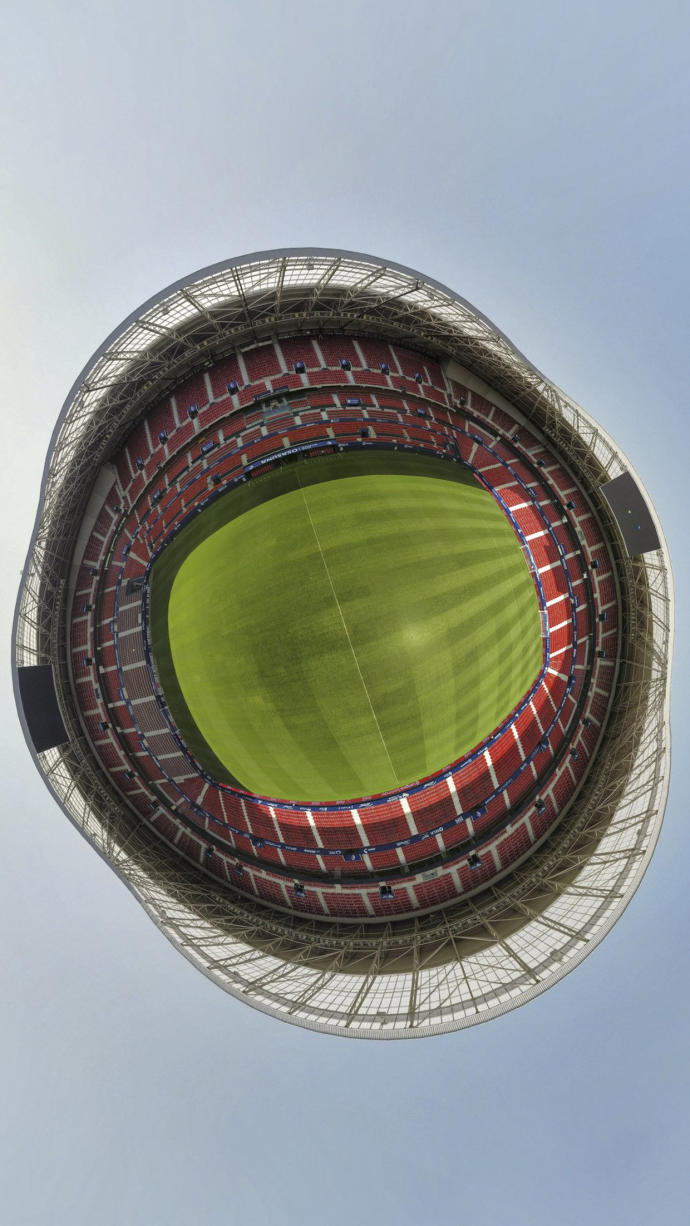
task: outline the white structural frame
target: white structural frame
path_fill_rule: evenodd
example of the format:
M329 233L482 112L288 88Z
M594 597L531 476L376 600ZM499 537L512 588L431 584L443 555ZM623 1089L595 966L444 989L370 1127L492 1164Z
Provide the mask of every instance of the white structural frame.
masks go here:
M205 268L153 296L113 332L85 367L69 393L52 437L41 487L39 508L17 602L13 632L13 668L19 716L37 768L66 815L121 878L172 944L224 990L271 1015L315 1030L370 1038L411 1037L451 1031L497 1016L540 994L580 963L617 921L642 879L659 835L668 790L670 763L669 701L674 607L670 561L659 520L636 472L610 437L586 412L536 369L486 317L445 286L403 266L358 253L320 249L287 249L251 254ZM66 594L72 557L85 509L99 470L147 409L182 380L238 348L269 337L320 330L384 336L462 364L508 400L572 467L596 508L616 564L621 603L623 639L615 703L596 762L566 821L514 874L478 896L419 920L345 926L280 914L218 885L174 854L133 814L113 788L80 729L67 669ZM17 668L51 663L69 743L41 753L33 750L19 694ZM624 472L631 474L647 501L661 548L630 559L600 486Z

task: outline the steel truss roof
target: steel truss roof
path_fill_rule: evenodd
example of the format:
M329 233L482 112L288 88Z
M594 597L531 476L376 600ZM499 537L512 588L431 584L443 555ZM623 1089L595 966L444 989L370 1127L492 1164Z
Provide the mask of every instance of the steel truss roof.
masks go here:
M670 765L669 704L673 608L671 565L658 518L648 501L662 547L631 559L599 486L627 470L643 486L616 444L588 414L536 369L487 318L446 287L402 266L359 254L318 248L257 253L206 268L157 294L115 330L86 366L71 390L54 430L42 483L40 503L14 617L14 679L20 717L28 739L18 688L17 667L51 662L70 743L34 756L38 769L68 817L129 887L170 942L219 986L263 1011L309 1028L364 1037L409 1037L451 1031L503 1013L544 991L580 962L616 922L638 886L656 845L666 800ZM401 923L340 924L283 915L219 886L174 854L132 813L109 782L81 731L68 679L65 592L76 538L97 471L151 406L182 380L236 349L268 337L316 331L378 335L461 363L511 402L575 472L598 512L614 557L621 596L623 644L615 703L595 764L559 829L506 879L465 902Z

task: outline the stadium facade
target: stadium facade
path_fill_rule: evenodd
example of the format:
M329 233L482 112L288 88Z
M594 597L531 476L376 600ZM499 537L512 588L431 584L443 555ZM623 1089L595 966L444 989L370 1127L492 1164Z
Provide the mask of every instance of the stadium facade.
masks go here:
M157 294L118 327L88 363L69 394L52 438L14 622L14 678L19 715L36 765L66 815L122 879L168 939L217 985L261 1010L305 1027L358 1037L397 1038L448 1032L500 1014L538 995L578 964L610 930L631 898L653 854L664 811L670 765L669 702L673 599L670 563L659 520L637 474L604 429L532 365L490 321L448 288L405 267L342 250L294 249L253 254L205 269ZM506 516L530 572L539 609L541 667L517 703L470 748L427 775L381 793L332 799L264 795L220 774L188 739L151 643L150 578L158 558L195 523L288 465L356 454L360 463L418 458L470 474Z

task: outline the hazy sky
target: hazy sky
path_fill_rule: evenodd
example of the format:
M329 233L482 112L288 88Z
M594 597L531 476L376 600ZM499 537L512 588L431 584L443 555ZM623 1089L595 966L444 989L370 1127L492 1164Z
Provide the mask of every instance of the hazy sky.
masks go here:
M690 10L687 3L548 3L299 3L25 2L4 12L0 79L3 149L1 168L3 533L3 805L1 873L0 1217L11 1226L163 1226L201 1222L269 1226L352 1226L380 1222L481 1226L685 1226L688 1221L689 1067L687 751L688 463L689 140ZM167 944L123 886L62 816L31 763L14 712L8 669L11 614L35 511L46 447L63 399L85 361L122 317L168 282L226 256L288 245L339 246L398 260L450 285L496 322L529 358L597 417L630 455L655 501L667 534L676 581L674 776L661 843L641 888L615 930L578 970L530 1006L467 1032L415 1042L348 1041L292 1028L248 1009L212 986Z

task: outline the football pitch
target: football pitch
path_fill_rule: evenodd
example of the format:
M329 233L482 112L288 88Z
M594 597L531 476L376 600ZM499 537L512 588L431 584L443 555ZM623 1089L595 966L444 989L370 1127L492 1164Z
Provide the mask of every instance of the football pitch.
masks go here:
M170 710L189 749L214 777L268 797L314 803L344 800L403 787L449 764L490 733L522 698L542 667L539 607L531 575L511 526L491 496L459 465L402 453L359 453L302 460L262 476L217 499L164 549L151 571L150 633L155 662Z

